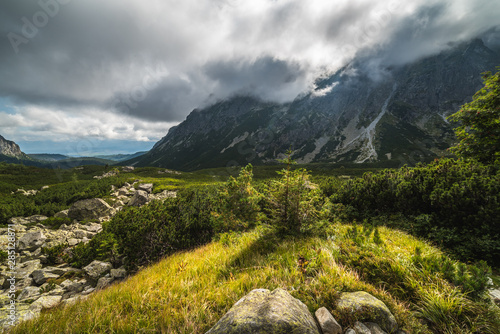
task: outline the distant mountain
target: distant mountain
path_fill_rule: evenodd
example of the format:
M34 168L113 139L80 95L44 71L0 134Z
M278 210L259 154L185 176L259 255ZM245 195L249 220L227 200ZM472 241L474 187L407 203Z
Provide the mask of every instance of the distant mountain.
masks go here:
M34 159L44 161L51 162L58 161L70 158L71 157L59 154L28 154L28 156Z
M380 69L375 75L361 60L354 60L350 65L331 76L317 80L315 91L297 97L293 102L284 104L264 102L252 97L235 97L201 110L194 110L185 121L170 130L146 155L125 162L138 166L155 166L184 170L241 165L274 163L279 156L291 147L294 159L300 163L321 162L366 162L390 160L398 160L402 164L410 164L447 154L446 150L455 140L452 126L445 117L457 111L462 104L471 100L473 95L482 85L481 73L488 70L495 71L495 66L500 65L500 54L486 47L481 40L477 39L436 55L403 66Z
M117 162L128 160L139 157L147 153L147 151L142 151L144 152L138 152L131 154L126 154L106 155L98 155L94 157L103 159L110 160Z
M89 157L82 157L74 158L58 154L32 154L28 155L22 152L19 147L15 142L6 140L4 137L0 136L0 162L15 164L22 164L30 166L35 166L45 168L60 168L65 169L72 168L84 165L111 165L117 162L116 161L105 159Z
M25 155L24 154L20 149L19 145L12 141L10 141L6 139L2 136L0 134L0 154L11 157L16 158L21 158Z

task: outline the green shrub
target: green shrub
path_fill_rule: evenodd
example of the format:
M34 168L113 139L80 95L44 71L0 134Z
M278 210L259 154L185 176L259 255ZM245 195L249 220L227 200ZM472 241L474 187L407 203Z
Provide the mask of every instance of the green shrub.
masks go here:
M306 170L301 168L292 170L291 165L295 163L290 157L290 152L287 158L281 162L287 163L287 168L277 172L281 175L281 178L271 180L267 190L266 197L270 211L270 217L271 221L278 229L281 233L297 233L311 231L321 219L329 215L328 208L328 203L325 204L319 187L310 181L310 176Z
M179 192L177 198L169 198L164 201L154 201L143 207L130 207L120 212L109 222L103 225L103 230L86 245L81 244L74 248L72 263L77 266L83 266L96 259L118 261L120 257L126 258L126 265L131 269L154 262L166 255L179 250L188 249L209 242L215 234L212 212L219 212L222 205L217 187L208 186L201 188L192 187Z
M8 257L8 253L6 251L2 250L0 250L0 264L2 264L6 261Z
M464 260L477 259L486 259L492 264L500 265L500 226L499 222L500 212L500 172L493 167L469 161L446 159L440 159L428 165L419 165L414 168L404 167L398 170L385 170L375 174L367 173L361 178L347 181L331 197L332 202L345 204L355 209L359 216L376 216L381 214L402 213L408 217L413 217L411 222L403 228L434 241L448 248Z
M63 251L69 246L66 244L61 244L53 247L47 248L49 247L43 247L41 250L42 254L46 256L48 265L53 265L57 263L58 259L62 259L63 255Z

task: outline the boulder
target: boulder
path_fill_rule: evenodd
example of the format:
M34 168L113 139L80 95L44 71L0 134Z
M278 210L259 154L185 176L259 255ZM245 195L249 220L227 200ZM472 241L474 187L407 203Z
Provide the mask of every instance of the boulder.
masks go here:
M497 305L500 306L500 290L496 289L492 289L488 290L488 293L493 302Z
M213 328L209 330L206 334L260 334L268 333L279 334L321 334L314 319L305 305L301 302L293 297L286 291L282 289L277 289L272 292L265 289L258 289L252 291L247 295L239 300L217 323Z
M354 326L354 329L356 333L357 334L372 334L369 328L364 324L358 321L357 320Z
M114 280L114 278L112 277L101 277L98 281L95 289L98 290L100 290L105 288L109 286Z
M30 299L34 299L41 295L39 287L28 286L23 289L17 298L17 300L21 301L23 300Z
M17 268L16 269L16 278L18 279L30 277L33 272L42 268L42 265L40 260L34 260L30 261L27 261L19 264Z
M48 309L52 308L56 306L61 302L62 296L43 296L41 297L31 304L30 309L37 309L39 308L44 309Z
M88 284L87 280L83 279L77 280L68 280L70 279L63 281L60 285L62 288L69 292L75 293L79 293L83 291L84 289Z
M315 313L316 318L321 329L323 334L342 334L342 328L328 310L324 307L318 309Z
M46 240L47 239L45 236L42 231L37 231L35 232L29 232L23 235L18 241L18 246L19 250L24 250L33 251L42 246Z
M146 191L146 192L150 194L151 193L153 188L153 184L151 183L146 183L144 184L139 184L137 189L140 190Z
M102 217L109 216L113 209L103 200L98 198L82 200L73 204L69 210L68 215L69 218L78 220L82 221L83 220L98 219Z
M393 332L396 331L398 326L395 318L387 307L382 301L367 293L362 291L347 293L342 293L336 305L337 309L344 312L349 312L356 315L357 318L363 321L374 322L380 325L384 329L389 332Z
M142 190L137 190L132 198L128 204L130 206L141 206L147 203L149 198L148 197L148 193Z
M150 200L162 200L168 198L174 198L178 195L177 194L175 191L171 191L165 190L163 192L156 194L152 194L149 196Z
M121 279L126 277L127 273L127 272L124 268L120 268L118 269L111 269L110 273L111 277L115 278L116 279Z
M55 214L54 217L59 218L68 218L68 216L69 210L67 209L68 210L63 210Z
M83 269L88 276L93 279L97 279L109 272L112 268L112 267L111 263L103 262L96 260L95 260L87 266L83 268Z
M355 330L351 329L347 329L345 333L343 334L357 334Z
M365 326L369 328L371 332L371 334L387 334L387 332L383 331L378 324L370 322L366 322L365 325Z
M35 270L32 274L33 279L37 285L41 285L45 283L50 279L55 279L59 278L59 275L55 274L53 274L43 269L39 269L41 270Z
M132 166L124 166L123 168L122 166L122 171L125 172L130 172L134 171L135 168Z

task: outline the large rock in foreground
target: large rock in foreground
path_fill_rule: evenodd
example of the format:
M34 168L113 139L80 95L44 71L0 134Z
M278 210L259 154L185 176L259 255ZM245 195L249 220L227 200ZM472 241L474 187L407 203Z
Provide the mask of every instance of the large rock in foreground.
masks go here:
M68 213L68 217L72 219L80 220L81 221L86 220L97 219L108 216L112 213L112 207L103 200L98 198L93 198L95 199L90 199L78 201L71 206Z
M385 304L381 301L368 293L361 291L348 293L342 293L340 298L337 302L337 309L342 312L348 312L357 316L359 320L374 322L378 324L387 331L390 332L397 330L398 326L395 318Z
M252 291L247 295L239 300L219 321L207 334L265 334L269 333L278 334L321 334L314 319L305 305L300 301L291 296L288 292L282 289L277 289L272 292L265 289L258 289Z

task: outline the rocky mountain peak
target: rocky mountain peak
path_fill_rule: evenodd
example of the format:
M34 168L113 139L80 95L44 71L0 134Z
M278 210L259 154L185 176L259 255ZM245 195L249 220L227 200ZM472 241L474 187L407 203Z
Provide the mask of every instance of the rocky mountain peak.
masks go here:
M0 154L1 154L14 157L21 157L23 154L20 149L19 145L12 141L7 140L2 136L0 134Z

